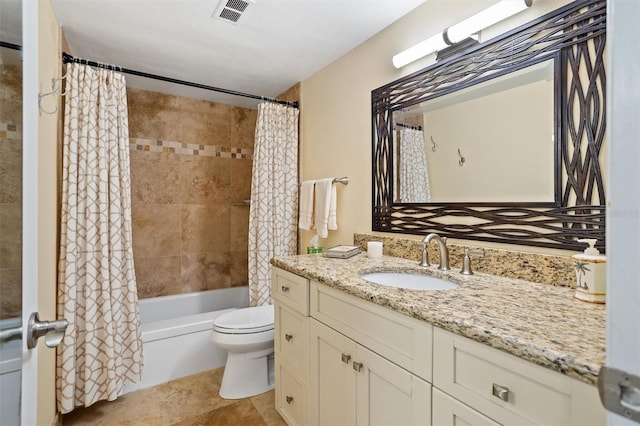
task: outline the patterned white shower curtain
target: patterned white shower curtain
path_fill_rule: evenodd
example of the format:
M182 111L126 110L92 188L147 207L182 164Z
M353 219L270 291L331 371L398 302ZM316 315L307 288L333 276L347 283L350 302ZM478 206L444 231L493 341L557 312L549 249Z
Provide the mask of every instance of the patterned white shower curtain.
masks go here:
M58 280L58 316L66 318L70 324L57 353L57 402L60 413L70 412L77 406L88 406L100 400L115 400L121 393L124 385L141 380L142 347L132 244L128 119L125 80L123 75L110 70L96 69L81 64L69 64L67 68L67 78L64 125L63 167L60 249Z
M427 166L425 144L422 130L403 128L400 130L399 147L399 177L400 201L406 203L425 202L429 202L431 199L429 178Z
M297 216L298 178L297 174L298 160L298 109L273 103L260 103L258 110L258 116L255 135L249 226L248 264L249 274L250 300L251 306L258 306L271 303L270 288L271 283L270 270L270 259L276 256L293 255L297 253Z

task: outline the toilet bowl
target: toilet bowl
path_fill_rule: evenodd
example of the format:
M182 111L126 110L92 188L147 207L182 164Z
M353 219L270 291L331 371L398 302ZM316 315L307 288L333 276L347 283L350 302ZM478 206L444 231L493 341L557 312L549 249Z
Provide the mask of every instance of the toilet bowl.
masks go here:
M215 319L213 323L212 339L213 343L227 352L227 359L219 394L224 399L235 399L244 398L269 391L274 388L273 369L274 337L274 309L272 304L263 306L238 309L222 315Z

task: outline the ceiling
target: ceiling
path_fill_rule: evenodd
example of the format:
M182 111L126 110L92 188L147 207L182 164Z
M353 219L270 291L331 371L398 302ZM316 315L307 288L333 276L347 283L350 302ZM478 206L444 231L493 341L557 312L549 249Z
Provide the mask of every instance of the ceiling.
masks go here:
M63 29L72 54L77 57L117 65L121 67L246 93L274 97L313 74L366 40L426 0L254 0L236 24L213 17L220 0L51 0L56 17ZM129 86L252 108L256 107L258 101L127 75ZM20 43L20 0L0 0L2 28L0 34L7 42ZM221 0L223 4L239 0Z

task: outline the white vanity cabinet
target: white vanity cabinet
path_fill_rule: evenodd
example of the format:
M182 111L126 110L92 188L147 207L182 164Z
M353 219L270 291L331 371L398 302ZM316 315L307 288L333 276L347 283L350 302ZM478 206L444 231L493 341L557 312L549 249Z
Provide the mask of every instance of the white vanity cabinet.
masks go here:
M311 281L310 366L310 395L311 425L361 425L378 424L431 425L431 383L389 360L386 356L410 366L430 377L429 359L431 335L431 326L364 301ZM362 346L365 341L369 347Z
M309 284L309 280L286 271L273 267L272 272L272 295L274 299L274 337L275 399L276 409L289 425L309 425Z
M592 386L477 342L435 327L434 332L433 382L434 388L433 408L434 424L451 425L457 424L463 419L472 424L505 424L532 425L536 424L565 426L570 425L602 425L606 423L605 412L598 398L596 387ZM487 421L471 420L473 415L480 415ZM453 401L447 401L450 396Z
M595 387L472 340L435 327L425 322L274 267L272 291L275 301L276 408L289 425L401 424L406 425L451 425L462 424L485 425L605 425L606 417Z

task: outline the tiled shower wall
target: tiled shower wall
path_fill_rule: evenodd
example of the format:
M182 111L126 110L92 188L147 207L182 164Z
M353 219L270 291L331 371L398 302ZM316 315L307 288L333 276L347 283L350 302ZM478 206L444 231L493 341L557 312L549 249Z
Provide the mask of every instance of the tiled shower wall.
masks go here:
M22 74L20 66L2 64L0 68L0 222L0 319L20 316L21 312L22 217Z
M131 150L132 207L134 254L139 297L143 298L247 285L247 247L249 206L241 202L250 198L252 155L257 111L199 100L128 88L129 125Z

